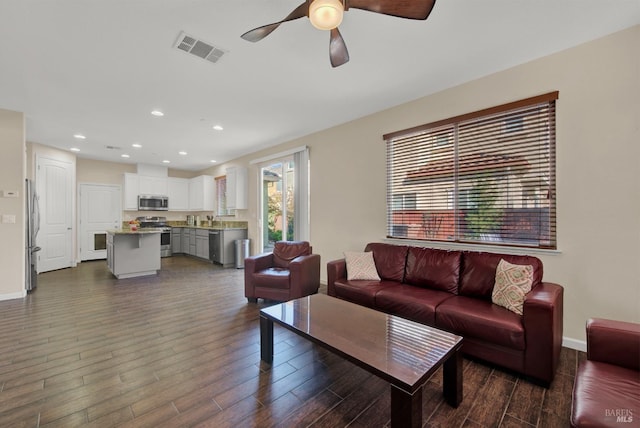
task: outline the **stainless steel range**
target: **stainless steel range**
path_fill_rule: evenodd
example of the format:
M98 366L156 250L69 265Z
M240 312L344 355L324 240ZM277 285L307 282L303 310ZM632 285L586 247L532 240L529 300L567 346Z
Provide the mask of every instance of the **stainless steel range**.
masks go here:
M156 216L142 216L137 218L140 224L140 228L156 228L161 230L161 244L160 248L161 252L161 257L168 257L172 256L171 235L171 227L166 224L166 217Z

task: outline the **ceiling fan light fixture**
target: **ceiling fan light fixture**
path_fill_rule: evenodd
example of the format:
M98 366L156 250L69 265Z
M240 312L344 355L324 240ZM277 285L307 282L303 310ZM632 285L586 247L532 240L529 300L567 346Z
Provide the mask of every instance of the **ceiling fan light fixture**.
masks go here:
M344 7L341 0L314 0L309 7L309 18L313 26L321 30L330 30L339 26L343 19Z

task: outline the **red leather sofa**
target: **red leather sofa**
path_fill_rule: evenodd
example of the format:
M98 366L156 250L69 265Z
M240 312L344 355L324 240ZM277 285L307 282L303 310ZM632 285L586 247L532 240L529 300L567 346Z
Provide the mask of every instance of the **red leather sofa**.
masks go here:
M640 324L594 318L589 320L586 327L587 337L587 360L580 364L574 382L571 423L571 427L607 427L638 426L640 422Z
M328 262L328 295L343 299L455 333L464 337L463 352L468 355L520 373L537 383L548 386L554 377L560 354L563 329L563 288L559 285L542 281L543 264L537 257L463 251L452 251L377 243L369 243L364 251L372 251L380 281L364 280L348 281L345 259ZM534 268L532 289L525 297L522 316L491 302L491 296L495 280L496 269L500 259L519 265L530 265Z

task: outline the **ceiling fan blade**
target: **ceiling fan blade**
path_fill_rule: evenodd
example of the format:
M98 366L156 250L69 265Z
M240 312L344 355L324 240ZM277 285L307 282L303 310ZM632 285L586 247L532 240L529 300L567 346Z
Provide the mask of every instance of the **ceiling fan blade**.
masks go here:
M332 67L337 67L342 65L349 61L349 56L347 48L345 43L337 27L330 31L330 59Z
M345 9L354 8L409 19L424 20L428 17L435 4L435 0L345 0Z
M256 42L261 40L275 30L280 24L307 16L308 12L308 5L306 1L295 9L286 17L282 20L278 22L262 26L249 31L241 35L242 39L252 42Z

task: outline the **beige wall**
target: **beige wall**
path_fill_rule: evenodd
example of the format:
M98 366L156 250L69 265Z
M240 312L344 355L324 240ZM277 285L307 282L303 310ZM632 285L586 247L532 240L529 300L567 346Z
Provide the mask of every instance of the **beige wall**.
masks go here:
M74 165L76 164L76 157L73 153L48 146L34 143L27 142L27 177L35 180L35 176L34 172L36 163L36 157L39 156L59 160ZM74 178L74 184L75 182L75 176Z
M77 184L113 184L123 186L123 173L136 173L136 164L119 163L79 158L77 160Z
M0 156L0 191L18 191L18 197L14 198L0 197L0 215L15 215L15 223L0 223L0 270L2 277L0 281L0 300L17 298L25 295L25 188L26 168L25 121L23 113L0 109L0 147L2 147L2 156Z
M78 158L77 161L77 183L112 184L123 185L123 173L137 173L137 164L110 162L106 161ZM168 169L168 177L191 178L201 174L193 171L186 171L174 169Z
M605 317L640 322L640 277L636 271L640 258L640 106L639 58L636 47L640 45L640 25L628 30L461 85L373 115L253 154L233 161L250 168L250 209L238 214L250 222L250 238L256 239L258 170L249 164L250 160L302 145L310 147L311 169L311 240L315 251L323 256L322 280L326 281L325 262L341 257L344 250L362 250L366 242L384 240L386 224L386 196L385 145L381 138L383 134L559 89L557 108L557 183L558 205L557 221L559 248L557 253L538 253L545 266L544 280L564 285L564 333L569 345L581 346L584 339L584 327L587 317Z

